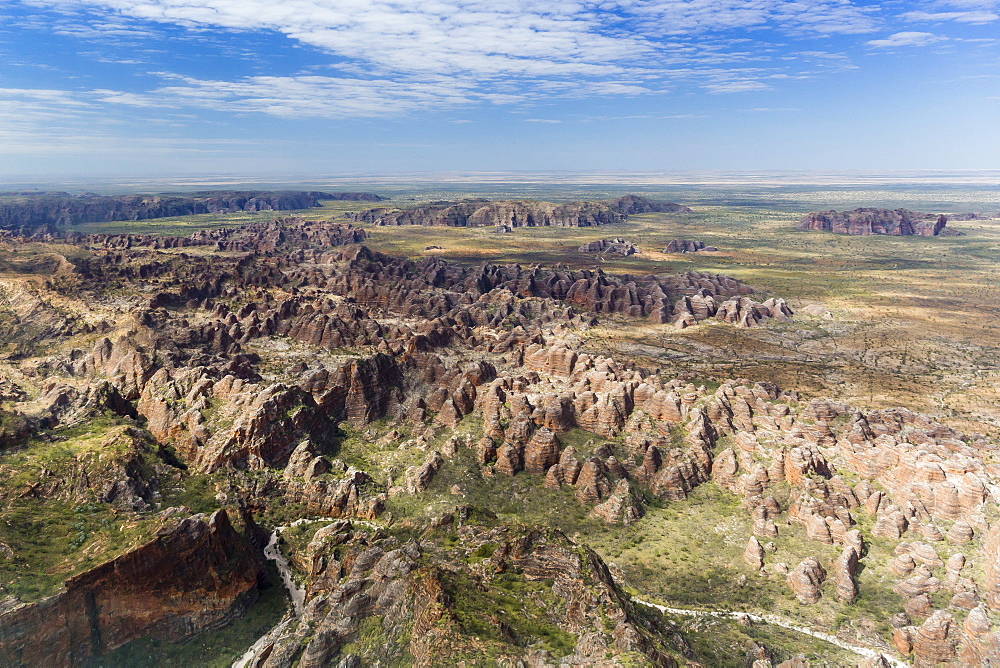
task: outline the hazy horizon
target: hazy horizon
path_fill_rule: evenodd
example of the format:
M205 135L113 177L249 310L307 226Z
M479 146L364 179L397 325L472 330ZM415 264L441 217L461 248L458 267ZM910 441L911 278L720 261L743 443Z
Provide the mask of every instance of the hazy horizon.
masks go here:
M906 188L944 188L955 187L1000 188L1000 169L970 170L681 170L647 171L587 170L477 171L370 172L315 174L260 174L214 173L198 175L169 174L159 175L104 175L86 176L62 174L0 175L0 190L56 189L73 191L132 188L149 191L245 188L307 188L390 185L394 186L483 184L528 185L534 184L557 187L561 185L619 185L625 187L653 186L707 188L751 186L770 187L821 186L839 188L853 188L866 185Z

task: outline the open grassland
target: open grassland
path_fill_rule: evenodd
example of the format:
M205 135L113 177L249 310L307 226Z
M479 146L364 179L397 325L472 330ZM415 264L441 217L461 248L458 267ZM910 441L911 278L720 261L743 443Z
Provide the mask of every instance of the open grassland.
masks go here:
M136 547L149 540L162 523L162 518L152 514L137 515L101 502L93 491L78 492L81 481L102 479L108 460L130 458L130 441L112 418L99 418L83 426L60 429L46 435L46 440L29 440L20 446L5 450L0 457L0 585L5 595L14 594L22 601L32 601L54 593L65 579ZM138 468L151 470L159 460L152 452L141 452L134 460Z

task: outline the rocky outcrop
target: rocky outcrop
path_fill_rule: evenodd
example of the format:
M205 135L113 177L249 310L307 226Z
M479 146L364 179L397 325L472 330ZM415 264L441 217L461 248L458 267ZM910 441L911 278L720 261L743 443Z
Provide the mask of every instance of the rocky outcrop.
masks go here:
M303 617L271 638L261 653L268 666L356 665L405 657L414 666L453 665L463 659L488 655L501 664L527 660L585 665L602 664L629 655L652 665L676 666L674 654L687 648L674 629L637 606L619 590L601 559L586 547L576 545L557 531L503 526L492 529L464 523L462 511L448 517L455 527L465 559L445 562L439 543L430 537L404 543L375 531L353 530L348 523L322 528L308 547L309 587ZM517 585L539 592L540 597L522 600L515 610L503 609L507 588ZM356 642L372 624L378 624L380 643ZM356 654L344 655L348 643Z
M985 591L984 601L992 612L1000 612L1000 523L996 523L988 531L983 548L984 558L984 578L983 587Z
M19 606L0 615L0 661L7 666L76 666L141 636L170 640L182 640L204 629L213 628L242 613L257 597L262 564L247 541L232 528L225 511L219 510L210 517L196 516L165 526L152 541L109 562L67 580L64 592L35 604Z
M218 432L201 447L191 453L202 471L213 472L226 465L248 468L284 467L296 445L306 438L314 442L325 442L331 438L335 425L310 396L300 389L275 384L252 395L243 395L237 398L233 409L238 415L229 429Z
M693 211L688 207L678 204L672 202L653 200L644 197L633 195L626 195L616 200L612 200L608 202L609 206L620 213L626 215L640 214L657 212L668 213L690 213Z
M615 487L609 497L596 505L590 514L610 524L618 524L627 525L639 520L644 514L642 505L633 493L627 480L622 479L617 482Z
M559 204L535 201L511 200L490 201L486 200L466 200L454 202L437 202L404 210L381 208L370 209L356 214L344 214L356 221L379 226L416 225L445 226L495 226L503 228L554 226L559 227L586 227L621 222L630 214L654 212L690 212L689 208L667 202L656 202L635 196L628 196L609 202L579 202Z
M172 469L162 459L159 446L145 433L136 427L121 426L109 429L91 446L61 460L53 457L40 469L30 471L33 475L26 485L0 489L0 499L29 498L40 500L57 500L74 504L84 504L95 500L113 506L120 511L145 511L159 494L159 476ZM0 466L0 476L11 475L12 471L7 466Z
M744 560L753 570L758 571L762 570L764 566L764 561L765 551L756 537L751 536L748 541L745 549L743 555Z
M662 253L691 253L699 251L712 252L719 250L713 246L708 246L702 241L695 240L673 239L663 249Z
M821 598L820 587L826 579L826 571L813 556L803 561L788 574L787 582L795 597L801 604L809 604L816 603Z
M435 203L404 210L380 208L371 209L355 214L345 214L355 221L380 226L416 225L465 227L470 226L527 227L586 227L621 222L626 217L605 204L594 202L583 202L568 204L557 204L533 201L507 201L464 200L466 201Z
M850 212L827 211L807 214L800 222L797 229L804 230L831 231L835 233L854 235L886 235L903 236L910 235L933 236L941 234L948 220L944 215L923 214L903 209L860 208Z
M608 253L619 254L627 257L633 255L637 252L637 248L630 242L621 238L615 238L611 239L603 239L590 242L579 247L577 251L585 253Z
M59 228L87 223L111 221L134 221L206 213L228 213L238 211L282 211L317 207L324 200L377 201L382 198L370 193L354 193L234 191L195 192L189 196L159 195L102 196L89 194L77 197L62 193L20 196L12 201L0 203L0 229L31 231L41 230L54 232Z
M855 579L858 565L859 553L852 547L845 547L840 556L834 564L834 579L836 586L836 593L838 600L848 603L852 602L858 597L858 588Z
M712 317L746 328L757 326L770 318L782 321L788 320L793 314L784 299L771 298L762 303L757 302L747 296L721 301L705 291L691 296L684 296L675 305L674 311L676 319L674 325L680 330Z
M923 622L913 635L914 668L929 668L947 663L956 658L957 654L956 646L959 638L960 632L951 613L939 610L935 612Z

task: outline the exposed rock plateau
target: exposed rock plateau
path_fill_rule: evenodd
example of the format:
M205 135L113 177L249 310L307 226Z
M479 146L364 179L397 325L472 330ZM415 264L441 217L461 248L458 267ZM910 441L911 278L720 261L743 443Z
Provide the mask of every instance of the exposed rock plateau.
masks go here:
M603 239L587 243L579 247L579 252L592 253L613 253L625 256L631 256L637 252L637 248L630 242L621 238L615 238L613 239Z
M936 236L946 232L947 217L943 215L925 214L902 209L859 208L849 212L827 211L807 214L801 220L797 229L804 230L831 231L835 233L854 235L882 235L905 236L909 235Z
M505 200L498 201L480 200L466 200L455 202L435 202L408 209L373 208L356 214L344 214L355 221L381 226L410 225L457 226L539 227L544 226L571 227L587 227L622 222L628 215L655 212L691 212L688 208L674 203L653 201L637 196L629 195L609 202L552 203L535 201Z
M0 195L0 228L30 233L39 230L52 232L59 228L86 223L110 221L133 221L205 213L227 213L239 211L283 211L316 207L323 200L378 201L381 197L367 193L340 193L308 192L213 191L182 195L167 194L161 195L102 196L90 194L74 197L66 193L19 193Z
M718 250L715 246L706 246L704 242L694 240L674 239L669 242L663 250L664 253L690 253L700 251L713 252Z

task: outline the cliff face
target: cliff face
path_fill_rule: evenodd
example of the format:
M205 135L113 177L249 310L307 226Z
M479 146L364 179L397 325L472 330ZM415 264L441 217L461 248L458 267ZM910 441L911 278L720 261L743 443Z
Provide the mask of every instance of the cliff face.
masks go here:
M367 193L326 193L313 191L285 192L251 192L213 191L184 196L180 195L85 196L75 197L60 193L48 194L32 197L19 196L6 203L0 203L0 229L29 230L70 226L85 223L112 221L131 221L205 213L228 213L240 211L282 211L317 207L321 200L379 201L379 196Z
M247 541L234 530L224 509L207 518L195 516L162 528L155 540L102 565L67 580L64 592L30 605L21 605L0 615L0 663L7 666L74 666L141 636L175 640L186 638L204 629L224 624L228 619L243 612L257 597L261 563Z
M578 202L558 204L534 201L503 200L499 201L469 200L454 202L439 202L404 210L376 208L351 215L354 221L382 226L396 226L401 225L535 227L547 226L568 227L586 227L622 222L627 215L654 212L691 212L688 208L674 203L653 201L637 196L629 195L616 200L605 202Z
M859 208L849 212L826 211L810 213L801 219L798 229L803 230L831 231L836 233L854 235L882 235L905 236L909 235L936 236L942 233L948 220L944 215L937 216L900 209Z

